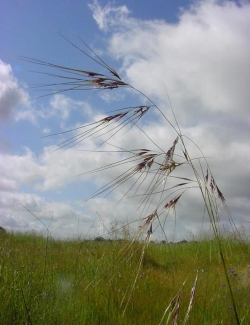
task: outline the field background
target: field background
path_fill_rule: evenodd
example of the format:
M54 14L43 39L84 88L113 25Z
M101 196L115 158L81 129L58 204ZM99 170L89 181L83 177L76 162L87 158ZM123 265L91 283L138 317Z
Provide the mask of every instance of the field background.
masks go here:
M179 293L180 303L178 314L178 324L182 324L190 301L190 293L198 272L198 279L192 308L187 324L235 324L232 304L216 242L207 237L184 243L169 244L159 243L150 243L146 248L142 242L133 242L129 239L117 240L84 240L80 239L64 241L42 237L36 234L17 234L1 234L0 239L0 324L52 324L64 325L73 324L107 324L111 325L160 324L165 311L174 297ZM229 235L221 240L229 278L241 323L246 325L250 324L250 245ZM167 311L162 324L166 324L168 315ZM169 319L169 324L174 324L173 315ZM144 254L141 266L139 264L143 250Z

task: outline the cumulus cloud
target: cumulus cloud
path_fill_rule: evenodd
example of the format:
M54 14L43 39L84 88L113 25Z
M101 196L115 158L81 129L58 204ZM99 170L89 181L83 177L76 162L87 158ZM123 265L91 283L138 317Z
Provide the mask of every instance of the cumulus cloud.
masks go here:
M123 59L123 70L131 83L150 96L166 99L166 88L170 95L174 105L175 110L180 111L184 117L183 121L191 123L194 119L194 114L196 119L212 114L225 113L232 117L237 108L238 113L246 114L250 97L247 87L250 81L250 77L248 60L250 52L250 47L248 42L250 26L249 19L250 5L238 6L232 2L225 2L221 4L209 1L201 1L189 11L183 12L178 23L174 25L156 21L136 22L132 19L132 26L127 22L131 20L128 16L125 31L113 33L110 39L110 53L118 59Z
M37 156L28 149L27 148L24 154L20 155L0 154L0 167L1 171L0 188L7 191L20 189L24 185L29 185L41 191L60 189L72 182L76 181L76 176L81 174L84 172L89 170L95 166L95 154L89 154L85 155L81 151L77 151L73 149L64 151L63 149L55 152L49 150L49 148L46 148L43 154Z
M59 229L64 229L64 236L67 236L67 228L76 231L78 218L85 220L83 216L92 216L92 221L97 211L100 215L101 221L109 230L109 225L115 220L121 223L138 219L152 212L156 205L153 201L143 212L137 210L139 204L142 197L138 196L133 198L134 194L141 195L148 187L152 178L142 184L136 180L144 177L139 173L121 186L112 188L89 201L83 202L89 195L116 178L135 165L134 163L120 165L115 168L104 170L94 175L81 175L84 173L105 165L109 165L120 160L123 156L118 152L90 152L80 151L96 147L98 142L92 140L84 144L79 143L75 148L71 148L65 151L61 149L51 153L48 149L38 156L28 150L22 155L4 155L0 161L2 176L0 184L2 201L0 205L2 208L1 221L16 229L15 222L24 225L17 229L30 230L46 230L41 222L34 221L28 222L32 217L29 213L22 211L21 203L45 223L49 225L49 220L53 216L54 234L59 236ZM223 163L218 159L210 164L215 172L216 180L233 209L237 214L237 222L246 222L248 198L246 196L248 184L247 178L241 177L241 173L235 173L235 168L239 170L244 169L245 162L239 160L235 166L234 155L240 156L241 152L247 149L243 146L231 146L231 157L228 163L227 172L230 176L225 175ZM201 229L203 208L201 197L198 190L194 188L186 192L176 209L179 227L175 238L182 239L186 231L190 231L190 222L192 222L193 232ZM134 128L122 135L116 135L109 141L119 148L124 147L132 149L143 147L155 149L153 142L149 143L147 137L142 135L139 129ZM173 140L170 136L166 136L164 125L160 126L156 121L145 126L144 130L153 141L158 139L157 144L163 148ZM50 193L60 190L65 191L68 185L72 188L67 196L67 204L60 202L49 202L37 194L22 193L22 188L28 188L45 193ZM176 218L172 215L167 218L167 235L172 236ZM100 150L114 151L114 147L110 146L106 143ZM188 151L194 156L200 154L194 146ZM90 226L90 218L84 224L85 232ZM190 176L190 172L184 169L181 176ZM72 207L75 200L77 205L80 203L79 211ZM240 183L241 191L235 195L235 189L240 187L236 183ZM211 152L218 153L218 148L211 147ZM131 225L138 230L138 221ZM170 180L166 187L176 184ZM202 226L209 227L208 219ZM99 231L103 232L100 225L95 234ZM244 173L249 174L249 168ZM138 184L141 185L137 192ZM180 175L177 171L174 175ZM160 188L164 188L164 182Z
M28 101L28 96L26 92L19 86L17 80L14 76L10 65L5 63L0 59L0 121L5 121L10 118L15 108L24 103Z
M183 134L187 137L185 141L192 156L197 158L200 154L194 147L189 138L196 142L207 158L216 178L226 195L227 202L238 222L246 222L248 213L245 204L240 206L240 202L250 202L249 191L250 171L246 161L250 159L249 143L250 131L249 107L250 101L250 95L248 88L250 81L250 67L249 63L250 51L249 39L250 35L250 22L248 18L250 14L250 4L246 2L238 3L230 1L204 1L196 1L188 10L184 10L180 13L179 20L174 24L161 20L152 20L144 21L135 19L126 12L120 20L103 8L102 13L100 7L92 7L94 17L97 12L105 22L106 30L110 31L107 49L111 56L122 62L120 72L129 83L156 101L163 113L175 124L169 105L168 95L171 100L172 106ZM161 132L165 120L158 117L158 123L152 123L153 132L148 125L143 129L166 151L166 141L173 133L170 126L165 122L165 131Z
M38 109L35 110L31 105L28 94L19 84L13 73L11 66L0 60L0 121L7 121L12 115L16 121L20 121L27 120L35 124L39 118L47 119L54 118L58 118L61 123L64 123L76 109L86 116L90 116L92 112L90 105L87 102L75 100L67 96L60 94L56 94L51 97L49 102L46 107L45 104ZM18 107L18 110L14 110Z
M90 7L101 30L108 31L108 52L112 58L119 59L122 64L120 72L127 81L153 99L165 115L175 125L168 99L169 95L190 155L195 158L203 155L190 138L203 150L217 183L224 195L231 212L238 224L245 223L248 217L249 195L249 152L250 121L248 114L250 99L248 89L250 72L249 61L250 54L249 35L249 24L250 6L247 2L239 5L233 2L223 1L200 1L181 13L178 22L171 24L162 20L144 21L131 17L127 7L108 4L103 8L95 1ZM95 133L93 138L87 138L85 144L79 142L76 147L59 149L55 151L49 148L36 155L29 150L22 155L5 155L0 163L3 176L0 182L6 204L4 214L8 224L17 220L26 227L33 226L24 215L17 219L17 212L11 213L12 202L21 201L47 223L53 210L57 230L61 228L66 235L68 229L77 228L76 220L98 212L105 226L115 219L122 222L139 219L152 212L156 204L152 201L152 206L142 212L136 209L142 198L132 194L143 194L149 184L149 180L136 192L137 187L141 183L142 177L135 183L139 174L132 179L118 187L106 197L104 193L83 205L83 214L73 207L76 200L80 202L96 189L108 184L134 165L120 165L115 169L105 169L95 175L89 174L85 176L79 174L113 163L124 157L119 148L130 149L144 148L167 151L176 137L175 131L156 110L140 121L139 126L143 126L144 134L137 128L124 128L111 139L104 128L100 140ZM204 207L199 192L192 183L192 188L183 195L176 208L176 213L167 218L167 234L172 236L176 225L177 238L182 239L200 230L202 225L209 227L209 220L202 221ZM72 111L85 109L91 122L93 118L92 110L86 102L76 101L62 94L51 97L48 107L39 112L39 117L45 119L61 117L60 121L66 124ZM68 190L68 204L57 202L48 203L40 195L23 193L22 188L25 184L46 195L47 191L63 190L74 188L73 196ZM103 93L102 99L109 103L115 101L116 109L118 98L112 90L112 97ZM179 173L178 168L174 176L191 177L190 171L184 166ZM182 149L180 145L176 150L178 161L184 161ZM79 134L86 129L77 129L71 134L81 140L85 139ZM97 152L98 150L117 151L112 153ZM96 112L96 118L103 118L102 113ZM49 133L49 127L44 127L44 134ZM199 168L199 160L194 160L195 165ZM22 192L22 197L17 197L17 191ZM107 140L100 148L101 140ZM62 134L60 141L66 140ZM134 196L127 200L125 196ZM173 184L171 179L167 186ZM223 210L222 217L226 217Z
M75 208L73 200L68 203L46 198L39 194L42 190L43 194L47 190L55 190L62 187L66 184L74 181L74 172L82 172L81 164L82 159L78 156L73 154L66 156L60 161L53 156L45 153L40 156L36 156L30 150L26 149L25 153L21 155L0 154L0 168L1 172L0 187L0 224L8 230L17 231L38 231L46 234L48 229L51 235L62 237L68 237L82 234L86 234L86 230L90 227L91 220L87 213L81 208ZM82 221L81 228L78 224ZM68 231L72 228L72 234Z

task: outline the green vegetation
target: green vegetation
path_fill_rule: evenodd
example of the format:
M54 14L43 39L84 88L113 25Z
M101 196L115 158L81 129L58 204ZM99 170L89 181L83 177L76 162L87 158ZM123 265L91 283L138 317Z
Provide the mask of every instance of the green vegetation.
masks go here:
M190 300L191 291L197 274L198 276L192 309L186 324L234 324L234 312L219 249L216 241L204 238L200 240L176 244L167 244L149 243L147 247L142 243L125 240L115 240L95 241L78 239L65 241L42 237L35 234L1 234L0 239L0 325L16 324L57 325L70 324L144 325L160 324L165 311L174 297L180 298L180 306L176 310L179 316L178 323L183 324ZM228 236L220 239L229 278L241 324L250 324L250 261L249 257L250 245ZM162 324L166 324L170 309L166 313ZM170 319L170 324L174 324L174 312ZM140 267L139 262L144 250L144 255Z

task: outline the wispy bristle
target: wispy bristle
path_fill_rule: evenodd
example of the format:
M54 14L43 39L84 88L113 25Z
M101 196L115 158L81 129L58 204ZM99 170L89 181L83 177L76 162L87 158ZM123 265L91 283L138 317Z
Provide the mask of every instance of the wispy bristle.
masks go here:
M213 177L211 174L210 187L213 193L215 190L215 182Z
M225 201L225 199L222 193L219 189L217 185L216 186L217 194L222 203L226 202Z
M184 323L185 325L189 317L190 312L192 308L195 295L197 283L198 277L198 273L197 273L194 283L192 287L191 292L189 304L184 320Z
M174 208L178 201L182 195L181 193L180 195L169 201L164 207L165 209L169 209Z
M208 182L208 168L206 173L205 180L205 184L209 183Z
M139 231L141 231L142 230L150 224L151 224L154 219L155 219L157 215L157 211L155 211L151 214L149 215L144 219L146 219L143 224L139 227Z

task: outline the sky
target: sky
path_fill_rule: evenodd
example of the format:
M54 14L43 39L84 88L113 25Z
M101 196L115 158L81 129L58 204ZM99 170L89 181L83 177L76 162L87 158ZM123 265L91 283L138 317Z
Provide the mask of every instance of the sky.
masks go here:
M139 1L61 1L1 0L0 33L1 37L0 54L0 225L10 231L35 231L61 238L106 236L113 224L131 223L131 227L136 231L140 222L130 223L153 213L156 205L155 201L142 207L143 194L149 186L150 176L142 182L145 173L137 174L112 192L108 191L92 197L98 190L135 165L131 162L94 173L86 173L128 157L119 148L126 150L146 149L166 153L176 138L177 121L185 140L186 147L200 175L206 172L207 164L196 158L205 156L217 185L225 197L227 206L237 227L249 229L250 185L250 117L249 113L250 95L249 89L250 81L250 1L218 1L214 0L186 1L169 0ZM209 220L204 214L204 205L191 169L184 163L171 174L172 178L160 181L157 190L161 191L181 182L177 177L193 179L173 211L162 213L161 217L168 240L188 239L209 228ZM123 80L142 93L127 87L97 91L86 90L56 92L56 86L45 89L32 87L54 82L52 75L59 71L20 59L26 57L67 67L111 75L103 65L97 64L92 58L98 59L85 45L86 43L103 61L116 70ZM92 123L112 114L118 109L150 104L142 92L157 105L158 109L153 108L138 121L137 126L129 123L111 138L111 133L93 134L72 146L64 146L59 144L91 127ZM162 204L182 193L177 187L164 192L158 200L166 200ZM176 149L175 162L184 162L183 147L179 140ZM153 225L153 239L164 239L155 221ZM223 225L229 230L229 224L225 211L221 205L220 210ZM52 136L47 136L76 128L76 130ZM112 125L118 130L119 121ZM84 129L79 127L86 124L91 125Z

